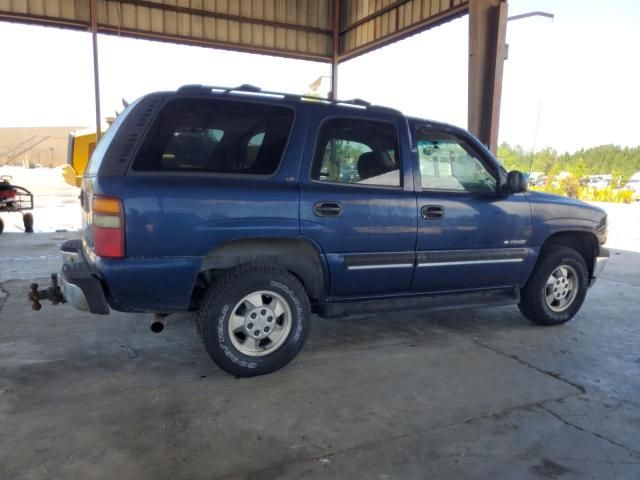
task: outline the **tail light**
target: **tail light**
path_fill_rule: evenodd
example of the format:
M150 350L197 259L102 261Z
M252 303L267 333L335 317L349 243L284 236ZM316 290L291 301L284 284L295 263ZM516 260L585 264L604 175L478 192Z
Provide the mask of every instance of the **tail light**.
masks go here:
M92 204L92 221L94 250L96 254L101 257L116 258L124 258L125 254L124 233L124 213L122 203L120 199L111 197L93 197Z

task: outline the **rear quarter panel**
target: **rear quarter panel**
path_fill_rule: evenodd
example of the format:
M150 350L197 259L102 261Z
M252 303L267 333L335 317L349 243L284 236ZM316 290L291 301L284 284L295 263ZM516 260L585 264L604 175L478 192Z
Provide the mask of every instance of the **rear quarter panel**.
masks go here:
M204 258L212 249L231 240L253 238L299 237L299 196L297 184L298 168L306 131L306 116L301 112L297 112L289 142L277 173L271 177L237 177L212 174L142 173L128 171L126 175L100 175L84 181L87 197L91 194L119 197L123 202L126 231L125 238L126 258L121 260L93 258L95 267L105 282L111 306L117 310L132 311L176 311L188 308L192 292Z

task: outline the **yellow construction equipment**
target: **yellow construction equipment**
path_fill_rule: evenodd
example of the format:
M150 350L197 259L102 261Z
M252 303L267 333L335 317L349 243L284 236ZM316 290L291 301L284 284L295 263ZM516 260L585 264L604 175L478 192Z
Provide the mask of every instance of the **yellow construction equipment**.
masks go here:
M63 166L62 172L65 182L73 186L80 186L83 175L89 160L96 146L97 138L95 130L85 129L69 133L68 142L67 164Z

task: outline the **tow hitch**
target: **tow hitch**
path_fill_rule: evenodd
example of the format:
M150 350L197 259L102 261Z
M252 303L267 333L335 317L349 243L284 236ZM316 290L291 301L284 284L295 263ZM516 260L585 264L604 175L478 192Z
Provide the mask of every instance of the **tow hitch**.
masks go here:
M53 305L57 305L65 301L63 297L61 289L58 283L58 275L54 273L51 274L52 286L44 290L38 290L38 283L31 283L28 298L32 305L32 309L37 311L41 310L42 306L40 302L42 300L49 300Z

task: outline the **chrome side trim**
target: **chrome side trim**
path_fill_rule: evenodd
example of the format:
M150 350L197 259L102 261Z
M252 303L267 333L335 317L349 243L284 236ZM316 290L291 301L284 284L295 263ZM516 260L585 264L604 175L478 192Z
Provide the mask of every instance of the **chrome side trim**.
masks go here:
M511 258L507 259L480 260L459 261L445 262L437 262L419 263L418 267L445 266L466 265L481 264L504 263L519 263L523 261L523 258Z
M492 260L505 259L523 259L532 254L529 248L524 247L518 248L503 248L475 249L453 250L435 250L421 251L417 252L417 264L429 263L452 262L463 262Z
M348 270L367 270L376 269L399 268L409 268L414 266L411 262L406 264L391 264L369 265L356 265L348 266Z

